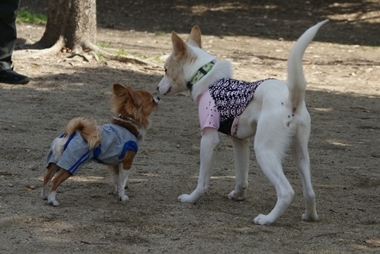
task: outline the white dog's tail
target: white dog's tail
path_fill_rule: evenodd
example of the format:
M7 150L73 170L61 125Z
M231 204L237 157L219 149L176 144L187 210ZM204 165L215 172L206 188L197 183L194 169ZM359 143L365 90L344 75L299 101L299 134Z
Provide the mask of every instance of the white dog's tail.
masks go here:
M303 71L302 61L303 55L306 49L309 44L313 39L320 27L329 20L325 20L320 22L307 30L308 31L304 32L293 47L288 58L287 67L287 80L289 92L290 99L293 107L293 111L295 111L299 105L304 99L306 87L306 82Z

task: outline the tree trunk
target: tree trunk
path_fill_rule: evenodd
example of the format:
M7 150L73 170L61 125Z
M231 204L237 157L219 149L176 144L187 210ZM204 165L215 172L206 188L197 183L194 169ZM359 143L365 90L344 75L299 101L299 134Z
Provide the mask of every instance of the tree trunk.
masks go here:
M53 55L60 51L64 47L70 49L73 54L78 54L83 56L82 51L86 49L90 50L94 53L100 53L105 58L118 61L138 64L143 65L152 65L152 64L141 59L131 56L120 56L116 55L112 52L102 49L96 46L96 33L97 29L96 24L96 0L49 0L48 5L48 11L46 28L41 40L31 46L34 48L38 48L42 50L30 50L23 52L14 52L14 57L22 58L29 57L34 57L46 55ZM98 56L94 54L93 55L98 61Z
M49 0L48 7L48 11L46 29L41 39L37 44L39 47L46 48L52 47L58 43L60 46L70 48L73 52L78 53L84 49L89 48L93 48L96 42L96 0Z

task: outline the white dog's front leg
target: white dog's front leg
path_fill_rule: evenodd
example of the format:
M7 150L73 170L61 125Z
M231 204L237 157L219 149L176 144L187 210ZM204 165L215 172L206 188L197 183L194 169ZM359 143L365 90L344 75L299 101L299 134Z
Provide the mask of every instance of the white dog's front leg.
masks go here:
M185 203L195 203L202 195L208 191L209 184L214 158L214 152L220 142L219 135L216 129L210 128L205 128L203 135L201 139L200 156L200 171L199 175L198 184L196 188L190 195L184 194L178 197L178 201Z
M127 195L125 195L125 187L128 179L129 173L130 175L130 170L127 170L123 169L123 164L119 164L119 170L118 187L118 193L120 201L126 201L129 199Z
M234 150L236 176L235 180L236 184L234 190L228 194L228 198L234 200L244 200L246 196L246 191L248 187L248 181L249 159L249 139L240 140L236 138L232 138Z

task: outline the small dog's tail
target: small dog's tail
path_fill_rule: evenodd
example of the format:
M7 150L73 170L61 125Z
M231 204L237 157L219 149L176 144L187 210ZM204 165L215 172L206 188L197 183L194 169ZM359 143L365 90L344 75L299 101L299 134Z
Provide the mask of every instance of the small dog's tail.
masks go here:
M303 55L306 49L309 44L313 39L320 27L329 20L325 20L320 22L307 30L308 31L304 32L293 47L288 58L287 69L287 80L289 92L290 99L293 107L293 111L295 111L299 105L304 99L306 87L306 82L303 71L302 61Z
M70 137L75 131L79 131L83 139L88 143L89 147L89 149L92 149L96 147L101 141L101 137L99 128L97 123L96 120L93 120L82 117L76 117L69 121L65 128L65 134L66 137Z
M96 147L101 141L101 137L99 128L96 121L81 117L76 117L69 121L65 128L65 133L59 137L55 138L51 146L53 154L58 159L62 154L65 146L70 137L74 132L79 131L82 137L88 144L90 150Z

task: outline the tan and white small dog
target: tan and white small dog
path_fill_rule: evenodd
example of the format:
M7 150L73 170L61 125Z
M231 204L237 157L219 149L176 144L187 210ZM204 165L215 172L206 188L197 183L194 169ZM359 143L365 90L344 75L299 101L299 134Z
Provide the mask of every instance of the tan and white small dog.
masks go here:
M143 140L145 134L145 130L149 127L149 117L154 110L158 107L159 97L153 97L148 91L134 89L129 86L123 86L119 84L113 84L113 95L111 101L113 112L118 116L113 118L111 124L106 124L102 126L98 126L95 120L92 120L81 117L74 118L66 125L64 133L52 142L49 153L47 157L47 172L44 177L42 193L43 199L47 199L49 204L55 206L59 205L56 199L56 191L60 184L76 173L84 163L93 160L107 165L112 175L116 190L121 201L125 201L129 199L125 192L125 188L135 154L137 153L139 141ZM57 171L59 171L57 175L53 178ZM51 187L49 192L49 186L51 182Z
M290 147L299 172L302 183L306 209L301 219L308 221L317 221L318 217L316 210L315 195L311 181L308 145L311 121L304 101L306 86L302 64L302 58L305 50L314 37L318 30L327 20L308 29L298 40L291 51L288 60L287 72L288 76L287 81L268 79L248 84L241 81L232 80L232 70L230 62L217 60L217 57L209 54L201 48L201 32L198 26L193 27L186 43L173 31L172 36L173 51L164 64L165 75L158 85L157 90L164 95L173 95L190 89L192 99L199 104L199 117L202 133L200 152L200 170L197 188L191 193L178 196L179 202L194 203L208 190L214 157L214 152L220 141L218 131L229 134L233 142L235 159L236 177L235 189L227 195L229 199L238 200L245 200L248 183L249 155L249 138L254 137L254 148L257 161L265 175L275 187L277 195L277 201L274 208L267 215L261 214L254 219L254 224L269 225L282 215L293 199L294 192L289 182L283 173L282 160Z

